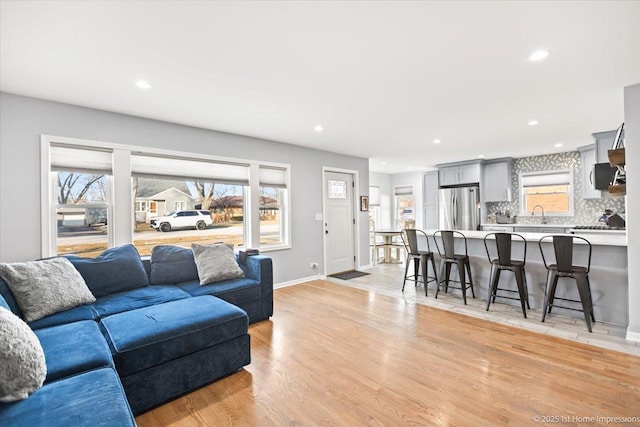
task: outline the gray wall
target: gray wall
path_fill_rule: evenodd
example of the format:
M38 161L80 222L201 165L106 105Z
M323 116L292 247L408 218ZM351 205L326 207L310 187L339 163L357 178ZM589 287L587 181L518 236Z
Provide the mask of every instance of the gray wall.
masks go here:
M630 161L626 168L627 178L627 213L628 259L629 313L629 324L626 337L640 342L640 265L638 261L640 257L640 135L640 83L624 88L626 159Z
M359 175L358 194L368 194L368 160L271 141L169 123L25 97L0 92L0 261L7 262L38 259L41 253L40 206L40 135L44 134L213 155L291 164L291 181L292 249L268 252L273 259L275 283L281 283L313 276L314 272L309 267L309 262L320 262L320 271L324 271L323 260L323 223L314 219L315 214L322 212L322 166L357 170ZM359 264L366 265L369 261L367 212L357 212L359 219Z

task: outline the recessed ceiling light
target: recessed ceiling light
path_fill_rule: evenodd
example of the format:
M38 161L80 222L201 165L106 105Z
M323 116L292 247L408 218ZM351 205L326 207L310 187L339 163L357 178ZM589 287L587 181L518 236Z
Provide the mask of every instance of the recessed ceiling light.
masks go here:
M539 122L536 120L532 120L528 122L529 127L530 126L534 126L538 124Z
M386 161L382 161L381 163L382 165L386 165L388 163Z
M543 60L549 56L549 51L545 50L538 50L534 52L529 56L529 60L534 62Z
M413 169L413 166L408 166L408 169L411 170Z
M480 158L482 158L486 157L482 154L481 154L476 157Z
M136 82L136 86L141 89L149 89L152 87L149 82L142 80L140 80Z
M563 145L563 143L561 142L559 142L554 145L554 146L558 148L562 147Z
M315 132L319 132L318 133L323 131L323 127L321 125L317 125L313 128Z
M441 140L439 139L434 139L433 142L433 144L440 144L441 142Z

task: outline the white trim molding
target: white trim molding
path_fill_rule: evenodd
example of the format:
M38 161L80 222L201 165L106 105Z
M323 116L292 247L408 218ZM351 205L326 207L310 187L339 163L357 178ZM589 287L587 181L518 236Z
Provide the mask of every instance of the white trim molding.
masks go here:
M640 342L640 332L635 332L629 331L627 330L626 336L626 340L636 342Z
M277 283L278 284L274 284L274 289L278 289L302 284L316 280L322 280L326 279L326 275L320 275L316 276L312 276L296 279L290 281Z

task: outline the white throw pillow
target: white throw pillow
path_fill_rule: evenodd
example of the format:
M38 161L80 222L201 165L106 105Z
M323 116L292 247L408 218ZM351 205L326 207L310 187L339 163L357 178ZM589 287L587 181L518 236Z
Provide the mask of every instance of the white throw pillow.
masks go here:
M24 321L7 309L0 306L0 402L9 402L27 398L30 394L40 388L44 382L47 372L44 352L37 337Z
M244 272L238 265L234 251L228 245L221 243L217 243L209 246L192 244L192 249L200 280L200 284L203 285L225 280L244 277Z
M34 321L49 315L81 305L95 302L95 298L91 292L80 274L67 258L53 258L45 260L21 263L0 263L0 275L6 281L23 313L26 322Z

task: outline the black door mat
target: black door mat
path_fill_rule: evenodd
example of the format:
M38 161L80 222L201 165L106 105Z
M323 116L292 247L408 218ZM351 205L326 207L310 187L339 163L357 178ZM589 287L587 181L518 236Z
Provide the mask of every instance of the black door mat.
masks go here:
M332 277L343 280L347 280L363 276L369 275L370 273L363 272L353 270L355 271L351 271L334 274L328 277Z

